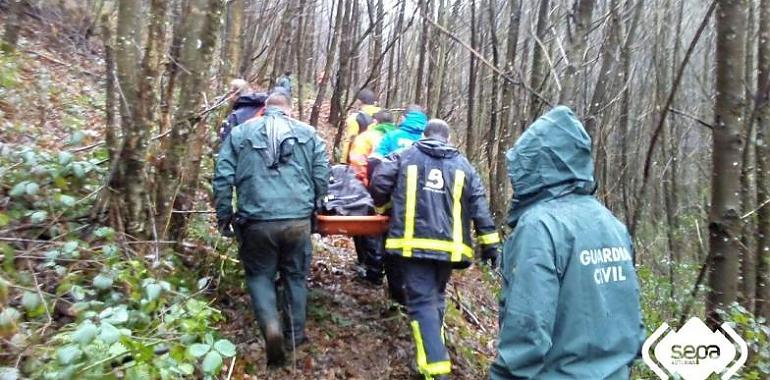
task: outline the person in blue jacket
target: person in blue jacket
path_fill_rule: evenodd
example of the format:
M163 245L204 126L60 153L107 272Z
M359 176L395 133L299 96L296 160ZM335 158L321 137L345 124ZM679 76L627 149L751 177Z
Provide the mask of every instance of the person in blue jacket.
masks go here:
M233 102L232 111L221 125L219 132L220 142L224 141L233 128L249 120L263 111L268 94L260 92L253 91L247 82L242 79L237 79L232 81L231 86L231 91L236 92L233 96Z
M631 364L638 357L645 335L640 312L639 287L634 267L632 242L625 226L592 195L595 189L591 139L570 109L560 105L536 120L522 135L506 156L514 195L507 222L514 230L504 245L501 267L504 281L501 297L498 354L490 369L490 379L628 379Z
M427 116L421 107L417 105L411 105L406 107L403 119L399 124L397 129L386 134L382 139L377 149L376 155L379 157L385 157L399 150L410 147L413 143L421 139L424 131L428 122Z

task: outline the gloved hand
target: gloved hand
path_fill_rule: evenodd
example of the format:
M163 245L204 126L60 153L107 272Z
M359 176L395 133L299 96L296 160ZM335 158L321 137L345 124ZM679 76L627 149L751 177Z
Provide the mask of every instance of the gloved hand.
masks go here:
M228 217L224 218L218 218L217 223L217 228L221 235L228 238L232 238L235 234L232 228L232 217Z
M493 244L486 246L482 249L481 258L482 262L487 263L492 269L497 268L499 263L500 253L500 244Z

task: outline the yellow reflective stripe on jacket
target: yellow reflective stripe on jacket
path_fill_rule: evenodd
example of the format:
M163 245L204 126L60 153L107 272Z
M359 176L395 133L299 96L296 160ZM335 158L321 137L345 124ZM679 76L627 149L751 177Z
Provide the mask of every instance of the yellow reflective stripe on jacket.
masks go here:
M451 362L448 360L430 363L427 362L427 357L419 326L419 322L415 320L410 323L411 326L416 348L416 359L418 368L421 373L428 376L448 374L451 372Z
M453 210L452 214L453 222L453 241L456 246L461 247L463 243L462 212L462 194L464 185L465 173L461 170L456 170L455 174L452 194L453 196ZM462 249L454 249L452 252L451 262L456 262L461 261Z
M414 231L416 207L417 188L418 178L418 169L416 165L408 165L407 170L406 198L405 207L404 230L404 240L411 240L414 236ZM405 257L412 257L412 246L404 246L402 255Z
M415 238L411 239L401 238L388 238L386 241L386 249L393 250L401 249L405 252L408 250L410 257L413 249L418 249L445 252L459 259L454 261L460 261L463 254L469 257L473 257L473 251L471 247L461 243L459 245L451 241L446 241L434 239L429 239ZM403 255L407 258L406 254Z
M501 241L497 232L493 232L493 233L486 234L478 236L477 239L480 244L486 245L498 243Z

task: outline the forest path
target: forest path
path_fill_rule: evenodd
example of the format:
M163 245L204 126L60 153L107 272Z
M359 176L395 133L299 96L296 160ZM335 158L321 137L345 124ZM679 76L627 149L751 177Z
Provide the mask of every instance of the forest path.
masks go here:
M307 330L310 344L299 347L285 368L274 370L265 370L264 344L256 327L248 296L242 287L228 288L226 292L229 298L228 306L220 305L228 321L222 327L222 333L238 343L239 357L235 362L233 378L271 379L412 379L419 378L414 369L414 351L406 315L388 299L385 285L377 287L356 280L355 267L355 253L349 239L335 236L314 239L315 247L309 284L310 289ZM448 296L447 328L450 350L454 364L454 379L481 379L494 351L493 340L496 335L496 316L482 310L497 310L491 289L480 270L473 268L466 271L454 273Z

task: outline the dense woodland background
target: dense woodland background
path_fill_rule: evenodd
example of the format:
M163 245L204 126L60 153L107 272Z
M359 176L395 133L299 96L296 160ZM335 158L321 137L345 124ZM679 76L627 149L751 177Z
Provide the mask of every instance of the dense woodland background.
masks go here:
M453 138L486 179L493 212L502 229L511 194L504 155L527 125L554 104L567 104L575 110L593 138L598 198L627 224L634 238L647 329L653 330L664 321L676 327L691 316L707 316L711 322L733 321L753 350L742 379L770 378L770 145L770 0L228 0L151 0L136 1L0 0L0 20L4 29L0 59L0 225L0 325L2 373L54 378L149 377L360 378L409 378L410 346L402 315L392 311L380 292L350 282L350 243L342 237L318 238L312 277L311 337L315 348L298 354L291 369L267 375L260 364L261 346L246 306L232 244L216 235L211 218L210 186L218 125L230 109L228 82L245 77L257 88L268 89L283 71L294 72L295 117L314 125L333 147L339 147L344 120L361 88L372 88L383 106L396 110L414 102L453 126ZM459 378L481 378L494 354L497 277L476 267L455 277L451 290L450 335ZM639 364L635 377L654 378Z

